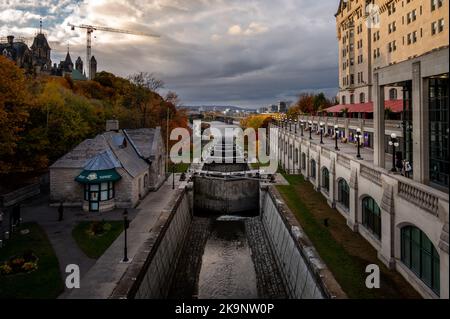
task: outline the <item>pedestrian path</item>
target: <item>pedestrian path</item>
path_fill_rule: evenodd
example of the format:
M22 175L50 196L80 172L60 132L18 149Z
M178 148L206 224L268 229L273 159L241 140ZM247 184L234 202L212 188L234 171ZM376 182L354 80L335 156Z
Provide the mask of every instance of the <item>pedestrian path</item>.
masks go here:
M130 263L121 263L124 255L124 233L122 233L107 250L96 262L82 278L80 288L72 290L69 294L63 297L74 299L104 299L109 297L115 288L117 283L130 265ZM176 177L176 186L174 190L172 187L172 179L171 175L158 191L149 193L138 206L136 215L130 224L130 227L127 232L127 242L128 258L132 261L139 248L148 238L150 231L157 221L162 211L166 210L175 200L180 180Z

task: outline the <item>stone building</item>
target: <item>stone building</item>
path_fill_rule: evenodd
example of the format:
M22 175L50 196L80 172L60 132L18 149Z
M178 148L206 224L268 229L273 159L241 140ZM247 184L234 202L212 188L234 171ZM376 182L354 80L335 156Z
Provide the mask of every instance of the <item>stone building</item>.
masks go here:
M376 249L379 259L388 267L397 271L425 298L449 298L449 166L448 149L449 75L448 1L436 0L390 0L376 1L349 0L340 2L336 18L336 25L339 43L339 90L340 104L319 116L301 116L295 121L284 121L270 126L280 128L271 135L271 145L276 145L280 166L289 172L303 175L346 220L349 227L362 236ZM396 169L392 146L387 147L392 136L400 140L401 159L407 159L413 167L410 176L404 176ZM360 114L371 113L371 117L351 118L336 115L344 106ZM398 109L401 102L400 120L385 120L386 104ZM357 131L361 132L363 157L357 158L357 143L351 143ZM367 24L366 7L379 10L379 17ZM342 144L334 136L347 138ZM320 130L325 135L321 143Z
M42 30L42 23L39 32L34 38L31 47L28 47L23 38L16 38L12 35L6 37L6 39L0 38L0 54L13 61L28 74L44 74L56 76L70 76L75 80L88 80L83 69L83 62L79 56L74 65L68 49L65 59L52 65L51 54L51 50L46 37ZM91 68L95 71L91 74L95 76L97 69L97 62L94 56L90 62Z
M14 41L14 36L10 35L5 43L0 43L0 53L7 58L15 62L17 66L31 72L33 67L33 53L23 41Z
M33 64L36 72L39 73L41 72L46 73L50 73L52 68L51 53L51 49L44 34L43 35L42 31L36 35L30 48L33 54Z
M84 211L93 212L110 210L116 208L124 208L135 207L142 198L150 191L158 189L165 180L165 148L161 135L159 127L154 129L147 128L139 129L119 129L118 121L107 121L106 132L98 135L94 138L85 140L68 153L54 163L50 168L50 200L55 203L62 202L68 206L82 207Z
M444 190L448 191L450 162L448 156L448 93L449 82L448 73L448 57L449 33L448 29L449 7L448 1L438 0L417 1L413 0L377 0L373 1L349 0L340 2L336 16L336 27L339 46L339 93L340 107L348 107L350 103L355 112L369 102L372 109L373 127L373 141L376 165L384 166L390 133L387 132L388 121L384 118L387 100L400 100L402 105L397 136L400 140L402 157L407 159L413 166L413 178L417 181Z

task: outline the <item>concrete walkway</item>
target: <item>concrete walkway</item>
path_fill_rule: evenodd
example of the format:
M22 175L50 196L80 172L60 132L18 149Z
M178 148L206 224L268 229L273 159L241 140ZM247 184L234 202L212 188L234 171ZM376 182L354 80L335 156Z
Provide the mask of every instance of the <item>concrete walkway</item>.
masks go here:
M58 217L57 207L51 207L48 203L48 195L44 195L24 203L23 202L21 214L23 222L36 222L44 229L52 245L59 262L60 271L63 279L65 278L65 267L70 264L77 264L80 268L80 273L81 279L94 264L96 260L86 256L83 251L79 248L72 235L72 231L77 224L82 221L105 220L122 220L122 216L123 210L118 209L110 212L100 213L87 213L78 208L64 208L64 217L63 221L59 222ZM137 209L129 209L130 220L136 216ZM63 295L68 292L66 290Z
M58 220L58 208L49 206L48 195L43 195L25 202L22 205L21 215L23 222L36 222L44 229L52 245L59 262L59 268L64 281L66 274L65 269L68 264L77 264L80 268L80 276L82 281L92 267L96 264L96 260L86 256L83 251L79 248L72 235L72 231L77 224L82 221L107 220L123 220L123 209L117 209L107 212L87 213L78 208L64 208L64 219L60 223ZM176 191L172 191L172 177L170 176L165 184L156 192L149 193L135 209L128 209L128 215L132 225L138 225L149 228L157 219L161 210L165 204L173 200L171 194ZM120 235L114 244L122 243L119 248L120 254L119 261L123 256L123 235ZM135 238L129 238L129 257L133 253L132 248L136 248L133 242ZM59 298L66 298L71 291L65 287L65 291L61 294ZM179 178L179 174L176 174L176 187L180 185ZM139 221L134 221L137 215L141 216Z
M120 262L123 258L124 238L124 233L122 233L107 250L88 271L82 278L80 287L61 297L73 299L104 299L109 297L118 282L123 275L130 264ZM127 232L128 238L128 257L131 262L140 247L148 237L150 231L157 221L162 212L170 207L175 200L177 190L180 185L178 176L177 175L175 191L172 188L172 178L170 176L163 186L156 192L149 193L140 204L137 208L137 213L131 223Z
M310 141L314 144L323 146L331 151L335 151L335 139L331 137L323 137L323 144L320 144L320 135L313 132L312 136L312 140L309 140L309 132L305 131L303 137L305 141ZM336 153L344 154L352 158L356 159L357 151L357 145L353 143L342 143L338 140L338 145L339 151ZM370 148L366 147L360 147L361 161L367 164L374 165L374 150ZM390 170L392 167L392 154L385 153L385 169ZM300 138L300 130L297 134ZM411 171L410 177L411 179L413 175ZM283 130L279 132L290 132L288 131L283 131ZM283 154L282 156L288 156Z

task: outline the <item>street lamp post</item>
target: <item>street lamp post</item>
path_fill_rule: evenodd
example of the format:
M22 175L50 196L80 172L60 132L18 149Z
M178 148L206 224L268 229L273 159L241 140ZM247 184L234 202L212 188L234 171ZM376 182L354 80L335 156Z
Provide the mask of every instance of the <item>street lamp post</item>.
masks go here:
M297 133L297 125L298 121L297 118L294 122L295 132L296 135Z
M335 150L339 151L338 144L338 135L339 131L338 129L338 125L336 125L334 126L335 142Z
M129 226L128 217L128 212L126 208L123 213L124 229L124 256L122 262L126 262L125 263L129 261L127 254L127 230Z
M393 147L392 162L392 167L391 171L394 172L396 172L397 171L395 163L396 152L395 151L397 146L398 148L399 144L397 137L395 133L392 133L390 137L390 140L388 144Z
M320 144L324 144L323 139L323 137L324 123L322 122L319 123L320 127Z
M303 131L304 129L304 120L300 120L301 133L301 137L305 136L304 135Z
M358 127L356 131L357 143L357 159L362 159L360 152L360 143L361 133L361 129L359 128Z
M309 139L312 140L312 121L311 120L307 123L309 123Z

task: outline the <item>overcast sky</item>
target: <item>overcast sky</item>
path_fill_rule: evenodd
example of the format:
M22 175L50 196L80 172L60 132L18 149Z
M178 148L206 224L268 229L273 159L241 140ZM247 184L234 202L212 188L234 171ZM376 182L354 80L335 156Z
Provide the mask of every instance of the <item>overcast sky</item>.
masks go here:
M93 53L98 61L98 70L105 70L122 76L141 71L153 72L166 83L166 88L177 92L185 105L234 105L246 107L258 107L274 103L280 100L295 100L298 93L306 91L324 92L329 96L336 95L338 83L338 61L334 14L338 5L338 0L155 0L151 1L129 0L0 0L0 35L34 36L38 29L40 16L52 50L52 61L57 62L65 56L69 44L73 61L80 55L85 61L86 49L86 35L83 29L72 31L66 23L95 25L160 34L160 39L96 31L93 40Z

